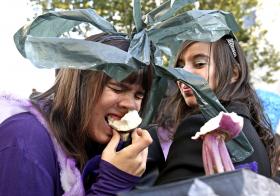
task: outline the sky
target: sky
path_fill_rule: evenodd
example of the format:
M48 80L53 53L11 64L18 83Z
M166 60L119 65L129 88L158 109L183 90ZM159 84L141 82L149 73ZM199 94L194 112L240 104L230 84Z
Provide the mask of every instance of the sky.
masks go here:
M280 0L259 0L260 2L260 6L257 10L257 20L262 23L262 28L267 30L267 38L270 43L274 44L274 46L280 53L280 10ZM277 82L273 84L269 84L269 85L263 82L257 83L256 82L256 87L259 88L274 92L280 94L280 78L279 80L280 71L278 71L275 75L275 76L278 80ZM266 70L261 69L260 68L259 72L262 72Z
M27 60L20 55L15 46L13 40L13 34L22 26L27 23L27 18L31 18L32 14L32 10L27 4L27 0L13 0L12 9L8 9L11 5L11 1L5 1L1 2L2 8L0 14L0 24L1 28L0 35L0 52L1 56L0 73L0 91L3 92L14 93L20 96L25 97L29 96L32 91L32 88L36 88L37 90L42 91L46 90L50 87L54 80L54 70L40 69L36 68Z
M25 24L27 18L32 18L32 8L26 4L28 0L13 0L12 13L10 9L8 9L12 4L8 1L3 1L2 4L3 8L0 13L0 23L1 27L0 36L0 52L1 56L0 73L0 91L11 92L24 97L28 97L34 87L39 91L45 91L51 86L54 80L54 70L40 69L36 68L27 60L22 57L15 47L13 40L13 35L19 28ZM263 0L263 5L257 10L257 19L261 20L263 28L268 29L268 39L280 50L280 11L280 0ZM280 93L280 80L279 82L267 88L265 83L258 84L258 87L267 89Z
M258 9L258 13L257 15L259 20L262 21L262 26L263 28L268 30L267 36L269 41L272 43L275 43L275 47L280 51L280 5L280 0L261 0L261 2L262 6Z

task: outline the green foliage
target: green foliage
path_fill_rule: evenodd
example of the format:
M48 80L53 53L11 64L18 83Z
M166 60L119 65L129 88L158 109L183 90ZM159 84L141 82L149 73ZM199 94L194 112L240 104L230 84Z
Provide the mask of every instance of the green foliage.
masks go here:
M254 16L258 2L258 0L199 0L199 9L219 9L231 12L235 17L240 27L240 31L236 35L244 50L251 69L253 70L260 67L268 67L268 72L261 79L270 83L275 81L272 78L272 72L276 71L280 69L280 53L276 51L272 44L268 43L265 37L266 31L261 30L260 24L254 22ZM52 0L51 8L47 0L31 0L39 3L44 8L42 10L59 8L60 9L93 8L102 16L110 21L120 30L130 34L134 27L132 13L132 0L94 0L94 4L92 0ZM156 7L155 0L142 0L141 2L143 14L144 14ZM195 7L188 5L180 10L180 12L192 9ZM252 24L246 24L246 17L247 21L251 18L253 22ZM164 0L160 1L164 3Z
M119 29L128 34L132 32L134 25L132 13L132 0L93 0L52 0L51 6L50 10L56 9L60 9L67 10L71 9L90 8L94 8L97 13L105 18L109 21L112 21L115 26ZM142 0L141 3L143 14L144 14L156 7L155 0ZM39 2L43 8L43 11L46 11L48 6L48 0L39 0ZM35 1L37 0L30 0Z

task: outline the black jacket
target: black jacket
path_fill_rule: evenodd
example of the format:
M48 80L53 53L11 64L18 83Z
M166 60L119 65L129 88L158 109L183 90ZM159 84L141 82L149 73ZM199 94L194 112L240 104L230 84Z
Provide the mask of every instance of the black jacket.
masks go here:
M169 151L169 153L166 162L166 166L161 172L157 180L156 184L162 184L205 175L204 172L202 157L202 140L194 140L190 138L204 125L206 121L202 114L195 114L183 120L181 124L178 127L174 136L174 139ZM229 112L234 112L239 115L244 117L244 125L242 130L251 144L254 149L254 153L249 157L243 161L237 164L248 163L255 161L258 163L258 173L268 177L271 175L270 170L271 170L268 155L263 144L260 139L255 129L252 125L250 119L250 114L248 109L245 104L239 103L233 103L226 107Z

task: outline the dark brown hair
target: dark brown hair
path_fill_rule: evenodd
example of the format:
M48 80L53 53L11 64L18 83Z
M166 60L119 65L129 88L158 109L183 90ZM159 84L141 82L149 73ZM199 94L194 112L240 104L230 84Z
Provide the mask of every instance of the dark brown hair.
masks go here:
M40 107L48 122L50 127L59 143L61 144L67 155L76 159L80 168L82 168L88 158L86 146L89 139L88 134L88 129L91 118L92 119L91 115L93 106L96 104L100 97L106 84L111 78L101 71L70 69L60 69L56 74L56 82L52 88L39 96L36 96L33 100L34 104ZM134 72L127 77L123 82L128 82L132 84L141 84L145 91L144 98L141 105L141 112L146 103L152 80L151 69L149 65L143 69ZM99 42L117 47L125 51L128 51L130 41L124 37L119 35L112 35L103 33L88 37L87 40Z
M264 114L262 105L257 95L250 82L249 69L245 56L238 42L234 38L234 44L237 56L235 57L226 40L229 36L225 36L217 41L212 43L210 49L213 55L213 60L216 66L215 68L214 76L216 80L216 87L214 92L221 103L225 105L231 102L241 102L247 105L251 115L251 121L264 145L265 145L271 164L272 175L274 175L276 171L276 161L275 156L276 150L275 145L275 141L270 122ZM176 92L169 100L167 106L173 108L174 114L176 125L187 115L198 112L198 108L189 108L185 102L178 88ZM186 41L182 46L177 55L177 61L183 51L196 41ZM238 72L238 77L235 82L231 82L235 70ZM175 67L178 66L176 61Z

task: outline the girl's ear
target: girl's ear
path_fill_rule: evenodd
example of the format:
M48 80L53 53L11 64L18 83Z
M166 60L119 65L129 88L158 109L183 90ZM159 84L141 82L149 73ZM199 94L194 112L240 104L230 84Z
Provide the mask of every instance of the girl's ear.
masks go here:
M233 71L233 75L231 79L231 82L229 83L233 83L237 81L239 77L239 72L237 66L234 66Z

